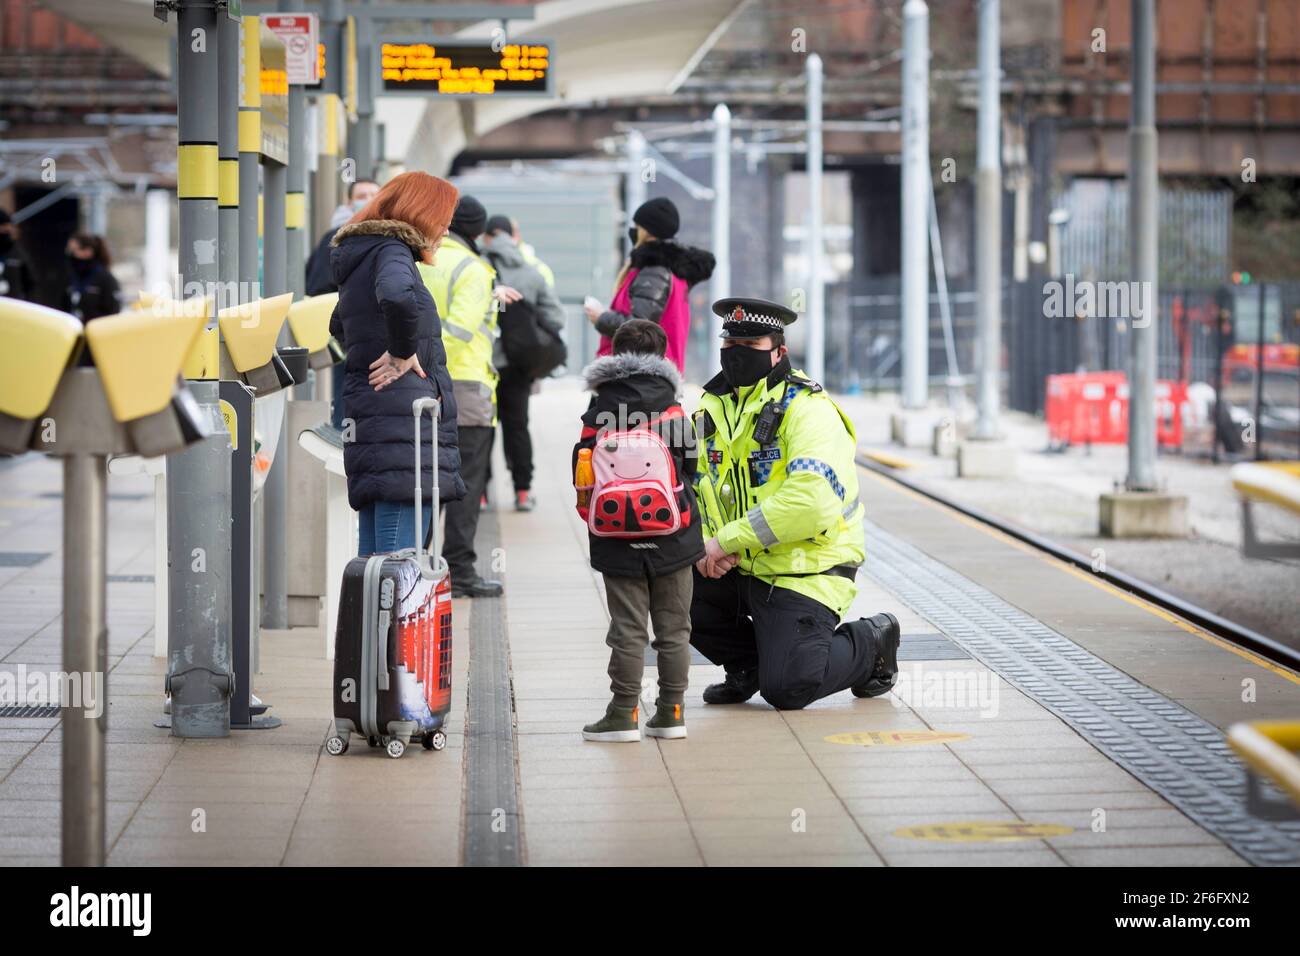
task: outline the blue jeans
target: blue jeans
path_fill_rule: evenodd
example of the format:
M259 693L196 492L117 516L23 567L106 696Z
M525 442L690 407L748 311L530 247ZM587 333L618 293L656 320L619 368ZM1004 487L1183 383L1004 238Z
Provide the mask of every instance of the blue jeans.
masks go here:
M365 557L377 553L386 553L415 547L415 509L413 501L400 502L378 501L364 506L359 512L359 556ZM426 504L422 509L423 533L427 541L432 511Z

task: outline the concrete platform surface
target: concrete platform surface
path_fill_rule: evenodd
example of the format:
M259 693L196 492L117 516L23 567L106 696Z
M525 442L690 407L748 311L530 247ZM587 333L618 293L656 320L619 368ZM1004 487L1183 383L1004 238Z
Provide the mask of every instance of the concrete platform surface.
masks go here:
M315 865L320 864L454 865L463 861L465 814L493 809L465 806L466 730L477 702L466 700L475 615L505 614L514 720L519 833L523 862L533 865L1006 865L1010 866L1245 865L1244 859L1037 702L946 639L939 628L866 575L852 615L892 611L923 654L906 662L898 694L860 701L845 691L800 712L779 712L757 698L744 706L707 708L699 695L722 671L706 663L693 664L687 700L688 739L622 744L587 744L578 733L608 702L606 612L602 582L587 564L585 531L573 509L569 454L586 400L573 381L549 382L533 402L537 511L522 514L497 506L500 553L480 556L503 572L507 594L501 602L455 601L455 691L449 748L438 754L415 749L394 761L357 743L340 758L324 755L332 674L315 628L264 633L257 691L285 725L214 741L179 741L151 725L161 708L164 662L152 656L152 583L152 490L144 479L112 478L110 525L110 603L109 834L111 864ZM0 669L57 668L60 651L60 519L57 463L32 456L0 464ZM0 864L58 863L60 720L0 718ZM888 503L882 484L862 481L868 517L905 536L910 504ZM1119 599L1102 595L1075 604L1076 629L1104 628L1107 614L1123 616ZM1170 685L1208 698L1218 692L1194 672L1179 676L1174 669ZM1131 633L1124 649L1135 660L1161 637ZM508 501L508 475L497 451L493 501ZM1295 708L1300 687L1278 679L1275 699ZM1007 545L983 543L988 567L1007 557ZM945 561L943 542L921 536L916 545ZM653 708L654 668L647 667L642 708ZM979 577L976 561L963 559L963 573ZM1153 618L1154 630L1177 629Z

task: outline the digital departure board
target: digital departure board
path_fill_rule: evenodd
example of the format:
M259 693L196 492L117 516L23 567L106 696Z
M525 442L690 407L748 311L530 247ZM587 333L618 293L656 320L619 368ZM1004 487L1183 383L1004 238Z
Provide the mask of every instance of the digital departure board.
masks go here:
M380 51L380 95L402 94L479 96L552 95L550 46L548 42L508 43L494 51L492 41L473 42L458 38L451 41L406 42L393 40L383 42Z

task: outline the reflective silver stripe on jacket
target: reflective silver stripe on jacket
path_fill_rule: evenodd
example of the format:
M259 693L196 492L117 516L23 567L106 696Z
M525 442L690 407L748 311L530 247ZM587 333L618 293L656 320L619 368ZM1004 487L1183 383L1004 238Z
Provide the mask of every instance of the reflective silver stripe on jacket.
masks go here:
M444 330L456 338L466 342L472 342L474 333L470 330L466 329L447 319L444 319L443 324Z
M765 549L778 543L778 539L768 523L759 505L756 505L748 511L746 516L750 523L760 543Z

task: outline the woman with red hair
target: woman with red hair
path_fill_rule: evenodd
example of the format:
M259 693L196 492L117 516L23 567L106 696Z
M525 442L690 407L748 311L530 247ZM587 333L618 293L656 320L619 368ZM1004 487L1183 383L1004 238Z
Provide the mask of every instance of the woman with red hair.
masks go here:
M430 262L449 226L458 198L457 189L443 179L414 170L396 177L334 234L330 265L340 298L331 321L331 331L346 350L342 396L345 431L344 460L350 505L359 512L359 554L363 556L414 546L414 427L411 402L423 396L440 397L443 403L436 445L427 418L422 422L422 487L430 494L434 462L439 470L440 497L444 502L464 497L457 440L457 414L436 307L416 268L416 261ZM424 511L426 537L431 511Z

